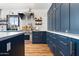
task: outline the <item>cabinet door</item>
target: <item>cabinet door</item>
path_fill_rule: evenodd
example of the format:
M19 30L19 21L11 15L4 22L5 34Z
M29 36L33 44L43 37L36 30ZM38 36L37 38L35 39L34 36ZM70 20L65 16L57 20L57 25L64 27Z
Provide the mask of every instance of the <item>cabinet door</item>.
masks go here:
M38 37L40 37L40 33L38 32L32 32L32 43L39 43L40 42L40 38Z
M55 9L56 4L54 3L53 3L50 8L48 12L48 30L55 31L55 13L56 7Z
M53 24L53 16L52 18L53 14L53 4L51 5L51 9L50 13L51 17L50 17L51 19L50 24L51 22L51 32L53 30L53 26L52 28Z
M46 32L45 31L41 31L35 32L33 30L32 35L32 43L40 43L45 44L46 42Z
M69 38L70 39L70 56L74 56L77 55L77 53L78 51L77 51L77 44L76 44L76 39L73 38ZM78 49L79 50L79 48ZM78 41L77 41L78 42ZM78 44L79 45L79 44ZM77 51L77 52L76 52ZM78 53L79 54L79 53Z
M62 4L61 5L61 32L65 32L69 31L69 4L68 3L64 3Z
M47 36L46 35L46 31L44 31L42 35L42 39L43 43L48 43L46 42Z
M56 4L56 29L54 30L59 31L60 31L60 4Z
M79 40L75 39L74 43L75 41L75 55L78 56L79 56Z
M53 26L52 27L54 32L55 30L55 25L56 13L56 4L54 2L53 7L52 19L53 21L52 22Z
M7 50L7 42L5 42L5 39L4 41L0 41L0 56L8 56L9 54ZM5 53L6 53L6 54L5 55Z
M68 56L72 55L70 53L70 48L72 47L69 47L73 45L71 45L72 41L71 43L70 38L64 36L58 35L56 36L58 40L57 39L58 43L57 45L59 49L61 55Z
M79 3L71 3L70 6L70 32L73 33L79 34Z
M52 30L55 31L55 9L52 14L52 25L51 23L52 27Z
M9 52L11 56L23 56L24 54L24 34L23 34L10 38L11 42L11 50ZM18 40L17 41L17 39L18 39Z
M49 8L48 15L48 30L52 30L50 29L51 27L51 20L50 15L51 17L50 13L50 9Z
M50 30L52 31L53 30L52 23L53 22L52 15L52 11L51 9L50 18Z

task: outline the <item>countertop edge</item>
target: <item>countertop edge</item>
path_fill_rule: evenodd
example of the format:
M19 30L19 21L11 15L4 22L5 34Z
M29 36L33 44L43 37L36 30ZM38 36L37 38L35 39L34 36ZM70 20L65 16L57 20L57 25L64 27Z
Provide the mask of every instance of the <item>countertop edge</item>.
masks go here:
M24 32L17 32L16 34L8 35L0 38L0 41L2 41L13 37L26 33Z
M46 31L48 32L61 35L64 36L71 38L78 39L79 41L79 35L78 34L66 33L60 32L50 31Z

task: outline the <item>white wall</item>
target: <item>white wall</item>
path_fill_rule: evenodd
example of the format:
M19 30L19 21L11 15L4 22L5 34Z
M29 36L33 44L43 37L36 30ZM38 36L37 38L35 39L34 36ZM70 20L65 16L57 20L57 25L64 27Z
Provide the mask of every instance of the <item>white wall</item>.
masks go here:
M35 16L37 17L41 16L39 17L42 17L42 25L37 26L39 25L36 26L40 28L38 29L41 31L46 31L47 29L47 10L43 9L39 10L41 9L36 9L38 10L34 10Z
M31 11L33 11L36 17L40 17L39 16L43 18L42 20L44 20L42 22L44 23L40 26L36 26L40 28L38 29L42 31L43 30L47 30L47 10L45 9L34 9ZM20 9L17 8L15 9L2 9L1 17L2 19L6 19L6 15L11 14L13 12L15 12L13 13L17 15L19 12L28 12L28 9L24 9L18 8ZM28 19L21 21L21 25L26 25L31 22L34 24L34 20L33 21L31 20L26 20ZM36 25L34 25L34 26L35 26Z
M2 9L1 16L3 19L6 18L6 15L11 14L12 14L13 11L16 16L19 12L26 12L28 10L26 9L19 9L21 8L17 9L16 8L14 9Z
M4 25L0 25L0 31L6 31L6 26Z

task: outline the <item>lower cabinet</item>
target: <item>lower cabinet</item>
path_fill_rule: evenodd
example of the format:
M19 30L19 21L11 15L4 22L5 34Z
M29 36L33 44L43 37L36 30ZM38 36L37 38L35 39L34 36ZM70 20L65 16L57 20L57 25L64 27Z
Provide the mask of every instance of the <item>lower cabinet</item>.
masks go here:
M44 31L33 31L32 34L32 43L35 44L46 44L46 32Z
M24 34L20 34L22 35L15 36L2 41L0 41L0 56L24 56Z
M14 37L11 41L11 51L9 52L11 56L24 56L24 34L21 34L21 35Z
M9 49L11 48L7 49L7 44L9 43L8 39L7 42L5 39L4 41L0 41L0 56L9 56L11 54L8 52L12 51Z
M60 35L52 33L47 32L47 41L48 45L52 52L52 54L53 52L55 56L70 56L79 55L79 52L78 54L79 50L78 48L79 48L79 47L78 47L77 48L76 50L76 43L75 39L74 39ZM76 42L79 43L79 41ZM78 52L76 53L77 50ZM77 47L78 45L77 43Z

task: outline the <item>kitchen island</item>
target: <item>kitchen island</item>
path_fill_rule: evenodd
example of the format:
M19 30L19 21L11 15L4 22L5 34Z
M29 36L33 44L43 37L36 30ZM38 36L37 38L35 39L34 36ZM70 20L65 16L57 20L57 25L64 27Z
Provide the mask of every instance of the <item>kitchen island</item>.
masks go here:
M24 56L24 33L26 32L0 32L0 56Z

